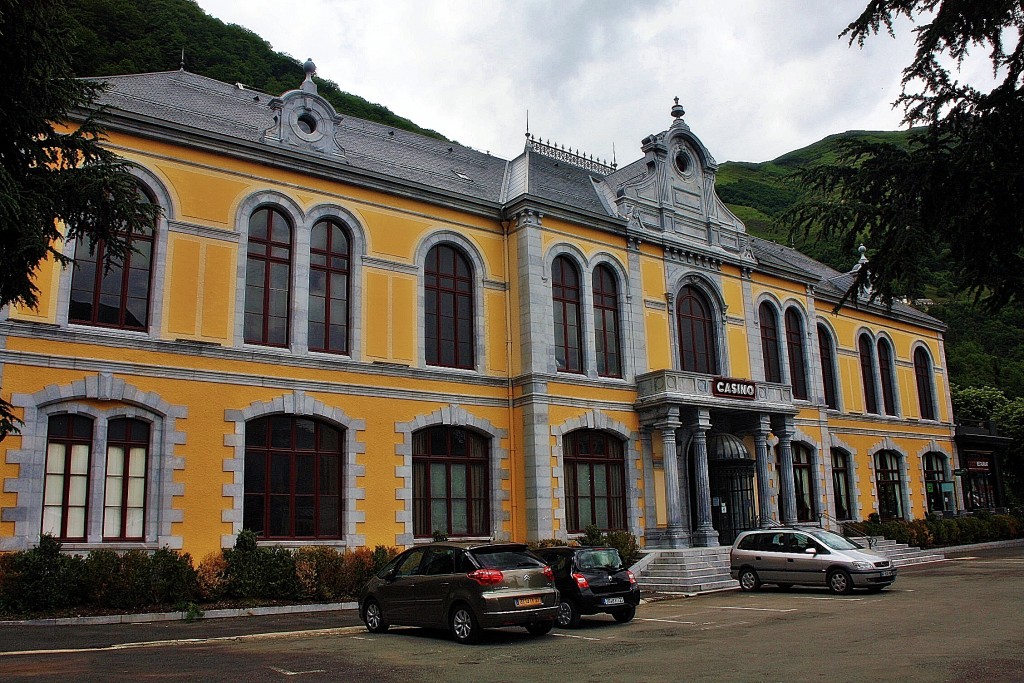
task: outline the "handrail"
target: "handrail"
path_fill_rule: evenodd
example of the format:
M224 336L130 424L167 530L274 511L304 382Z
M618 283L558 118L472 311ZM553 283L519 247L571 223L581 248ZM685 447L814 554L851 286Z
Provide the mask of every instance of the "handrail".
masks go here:
M770 518L764 520L766 523L766 527L762 527L762 521L760 517L755 517L754 522L755 526L759 528L777 528L786 527L785 524L777 520Z
M847 538L854 537L866 538L869 548L873 548L875 541L866 528L863 523L850 520L840 520L823 512L819 514L819 527L826 528L825 522L828 521L830 527L839 528L842 535Z

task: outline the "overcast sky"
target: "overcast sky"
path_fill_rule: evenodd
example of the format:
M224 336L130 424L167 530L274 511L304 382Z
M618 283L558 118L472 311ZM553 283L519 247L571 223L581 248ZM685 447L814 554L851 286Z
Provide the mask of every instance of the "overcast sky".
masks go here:
M640 157L640 140L671 125L669 110L676 95L686 110L685 120L717 160L765 161L847 129L896 130L902 117L891 105L898 95L901 72L911 59L914 39L906 23L893 39L885 35L875 37L861 49L836 36L864 9L864 0L298 0L197 0L211 16L252 29L277 49L301 60L312 57L321 77L463 144L510 159L522 152L528 110L530 131L537 136L609 161L614 151L620 166Z

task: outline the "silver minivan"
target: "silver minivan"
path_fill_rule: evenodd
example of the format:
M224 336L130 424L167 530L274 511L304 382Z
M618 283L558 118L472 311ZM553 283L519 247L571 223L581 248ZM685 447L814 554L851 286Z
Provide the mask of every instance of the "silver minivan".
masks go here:
M834 594L847 594L854 588L865 588L871 591L881 590L896 580L897 570L889 558L875 551L866 549L839 535L822 529L802 528L773 528L743 532L736 539L730 553L731 577L739 581L742 591L756 591L765 582L785 588L794 585L827 586Z

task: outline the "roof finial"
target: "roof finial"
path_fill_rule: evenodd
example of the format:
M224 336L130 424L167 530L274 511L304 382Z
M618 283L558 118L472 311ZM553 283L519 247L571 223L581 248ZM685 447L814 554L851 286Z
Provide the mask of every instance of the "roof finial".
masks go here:
M183 71L185 70L185 49L186 48L182 47L181 51L180 70Z
M679 100L678 96L674 98L674 104L671 110L671 114L675 119L679 120L685 115L685 111L682 105L679 104Z
M526 131L525 135L528 139L530 135L529 126L529 111L527 108L526 113Z
M311 57L307 59L303 66L303 68L306 75L305 79L301 86L301 90L315 94L317 93L317 87L313 79L316 72L316 66Z
M860 255L858 262L856 263L850 273L855 273L860 271L868 262L868 257L867 259L866 254L867 248L863 243L859 246L858 251Z

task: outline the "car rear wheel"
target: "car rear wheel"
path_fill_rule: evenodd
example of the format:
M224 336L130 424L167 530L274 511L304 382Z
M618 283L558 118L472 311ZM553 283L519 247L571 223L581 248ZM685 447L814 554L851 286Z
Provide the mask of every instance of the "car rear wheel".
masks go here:
M554 621L549 620L549 621L536 622L530 623L525 626L526 630L533 636L541 636L550 632L554 625Z
M389 624L384 620L382 611L380 606L376 601L371 599L366 604L364 608L363 619L368 631L372 633L381 633L388 630Z
M631 605L623 609L619 610L612 613L615 620L620 623L628 623L635 617L636 607Z
M753 569L745 568L739 573L739 581L741 590L748 592L756 591L761 587L761 582L757 574Z
M827 577L828 588L832 593L841 595L850 593L853 587L852 580L848 572L840 569L830 571Z
M451 611L450 622L450 628L452 635L456 642L467 644L475 643L479 640L482 630L478 623L476 618L471 609L465 605L458 605Z
M579 624L581 616L580 610L573 602L566 600L562 600L559 605L557 616L556 618L557 624L560 628L576 628Z

